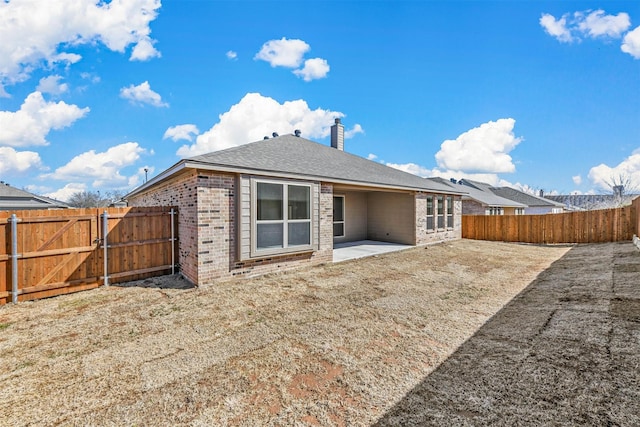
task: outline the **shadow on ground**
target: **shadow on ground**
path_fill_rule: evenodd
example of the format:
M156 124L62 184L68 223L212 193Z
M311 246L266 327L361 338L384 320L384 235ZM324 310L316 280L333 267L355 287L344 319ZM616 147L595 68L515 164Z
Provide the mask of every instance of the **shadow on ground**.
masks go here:
M377 422L375 426L410 425L464 426L491 425L640 425L640 252L630 243L603 244L576 246L537 277L535 281L493 317L440 366L409 393Z
M145 288L168 289L191 289L197 287L192 283L179 274L175 274L173 275L168 275L155 277L134 281L113 284L112 286L121 287L140 287Z

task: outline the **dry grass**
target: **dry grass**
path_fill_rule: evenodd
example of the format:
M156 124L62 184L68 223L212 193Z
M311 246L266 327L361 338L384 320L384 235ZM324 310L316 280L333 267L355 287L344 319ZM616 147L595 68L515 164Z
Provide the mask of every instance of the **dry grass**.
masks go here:
M358 260L243 280L223 282L195 289L180 289L180 279L168 276L123 287L111 287L0 308L0 358L4 367L0 375L1 425L369 425L380 417L428 375L488 319L569 249L565 247L547 247L464 240Z

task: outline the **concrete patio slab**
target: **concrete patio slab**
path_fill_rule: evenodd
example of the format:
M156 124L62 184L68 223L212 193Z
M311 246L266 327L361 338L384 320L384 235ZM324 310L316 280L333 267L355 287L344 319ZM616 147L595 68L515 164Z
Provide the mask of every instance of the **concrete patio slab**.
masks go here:
M371 256L391 252L407 249L413 247L412 245L401 244L367 240L341 243L334 244L333 258L333 262L339 262Z

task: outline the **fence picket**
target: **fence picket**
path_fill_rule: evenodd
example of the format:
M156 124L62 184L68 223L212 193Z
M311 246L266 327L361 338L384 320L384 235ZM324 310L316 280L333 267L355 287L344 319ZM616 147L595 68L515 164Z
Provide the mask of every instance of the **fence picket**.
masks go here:
M0 212L0 305L12 301L12 277L17 274L18 289L17 294L20 301L42 298L96 287L103 283L105 262L107 263L108 275L107 283L115 283L172 273L175 266L171 256L172 248L178 238L172 234L173 228L171 210L176 212L176 208L155 207L149 208L71 209L67 210ZM19 258L12 258L11 229L12 223L9 219L13 213L19 219L15 225L17 233L16 248ZM108 258L105 258L105 249L101 243L104 233L102 216L106 212L108 216ZM17 263L17 269L11 266Z
M638 215L640 208L640 198L636 198L632 205L614 209L610 209L556 214L532 215L491 216L475 215L464 215L462 219L462 237L471 239L529 243L545 244L610 242L617 241L631 240L634 233L640 236L640 219Z

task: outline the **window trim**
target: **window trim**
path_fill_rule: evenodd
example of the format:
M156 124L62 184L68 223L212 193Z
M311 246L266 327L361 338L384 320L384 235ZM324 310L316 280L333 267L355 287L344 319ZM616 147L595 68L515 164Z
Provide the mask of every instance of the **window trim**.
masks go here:
M435 212L436 207L435 204L435 197L432 195L427 195L426 198L426 217L425 215L426 221L425 228L428 233L432 233L436 231ZM429 214L429 202L431 202L431 214ZM429 219L431 219L431 227L429 227Z
M504 215L504 211L503 207L495 206L489 206L486 211L486 215L493 216L500 215Z
M338 194L334 194L333 197L332 202L335 210L335 206L334 199L337 198L342 198L342 221L336 221L335 219L335 215L333 218L332 225L335 225L337 223L341 223L343 227L342 226L342 231L343 231L342 235L333 235L333 238L344 238L346 235L346 230L345 226L346 220L346 209L345 202L346 204L346 199L345 195Z
M445 217L446 215L445 222L446 228L450 230L454 228L455 223L454 222L454 211L455 209L454 204L454 200L453 196L449 195L450 196L445 196Z
M250 253L250 258L259 258L269 256L282 255L294 253L307 252L316 250L314 226L317 226L317 219L314 224L315 201L314 194L314 184L310 182L255 178L250 178L250 215L251 227L250 240L251 244ZM283 220L269 220L257 221L257 210L258 202L257 191L258 183L276 184L282 186L283 196ZM309 188L309 219L288 219L289 214L287 205L288 201L288 186L301 186ZM257 236L258 224L268 224L273 223L283 224L283 247L279 248L258 249L257 245ZM306 223L309 222L310 242L308 245L302 245L288 246L288 225L296 223Z
M435 225L437 230L446 230L445 217L446 208L445 201L445 196L440 194L435 197L435 206L434 210L436 218L436 223ZM442 204L442 209L438 209L438 205L441 200Z

